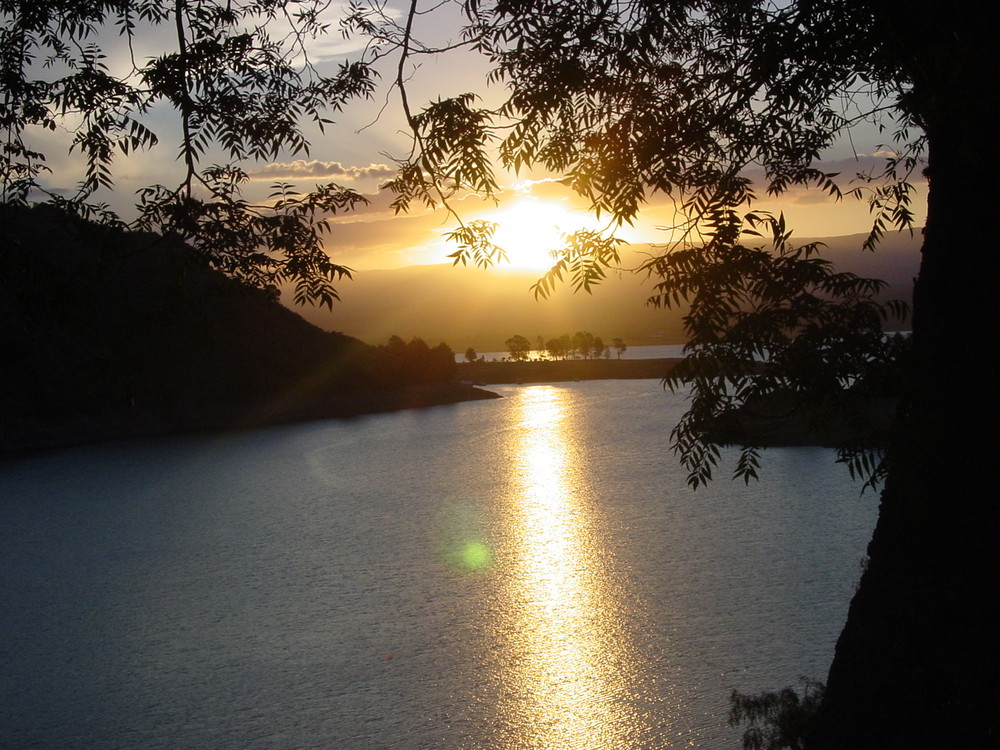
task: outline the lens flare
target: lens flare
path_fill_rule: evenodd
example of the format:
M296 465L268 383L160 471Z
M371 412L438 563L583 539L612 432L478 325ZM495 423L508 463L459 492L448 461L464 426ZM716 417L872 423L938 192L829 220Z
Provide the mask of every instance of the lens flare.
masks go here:
M460 559L462 565L465 569L475 571L482 570L488 567L493 559L490 550L484 543L477 541L472 541L465 544L461 551Z

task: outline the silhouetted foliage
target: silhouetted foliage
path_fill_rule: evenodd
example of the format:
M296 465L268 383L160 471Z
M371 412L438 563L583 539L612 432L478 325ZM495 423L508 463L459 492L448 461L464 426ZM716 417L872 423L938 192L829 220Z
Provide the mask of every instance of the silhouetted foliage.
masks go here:
M667 382L671 389L692 386L691 406L673 430L674 449L689 472L689 481L694 487L709 481L720 454L716 446L704 439L720 420L735 409L765 403L779 395L786 408L785 419L804 418L825 445L835 419L848 410L852 421L863 422L867 416L867 402L855 397L873 373L898 370L902 350L901 339L883 334L883 323L892 313L901 318L907 311L905 303L877 301L883 282L837 272L818 255L820 248L816 244L794 247L781 218L748 216L753 225L770 229L772 248L748 247L739 240L745 218L732 211L716 215L705 246L676 250L655 261L656 295L650 301L658 306L690 305L684 320L688 355L672 372ZM858 443L839 447L839 459L847 463L851 472L873 484L883 479L882 444ZM746 434L734 475L746 481L757 477L760 442ZM872 435L871 431L858 430L858 435Z
M997 619L998 434L1000 350L996 320L998 257L987 235L998 211L998 13L997 3L912 1L626 0L466 0L466 38L492 65L490 80L505 89L499 107L467 95L433 103L416 116L407 102L414 146L392 188L402 209L414 199L437 203L463 189L490 195L496 185L487 151L495 144L504 168L550 170L614 225L631 221L651 193L664 192L678 207L671 240L646 262L659 304L691 303L687 371L677 375L693 393L693 410L673 435L693 486L708 480L720 455L705 431L719 409L788 394L808 405L819 423L861 383L901 383L900 405L883 457L860 444L840 453L855 474L885 480L879 521L862 581L840 640L810 742L815 748L993 747L998 736ZM834 272L819 260L817 247L796 247L782 219L754 210L758 189L777 197L795 187L867 199L873 216L868 249L889 229L912 230L911 177L927 166L928 209L908 353L881 334L881 319L906 312L878 298L878 283ZM572 235L554 269L534 287L543 296L561 279L587 291L617 259L615 239L605 233ZM884 164L845 188L819 166L823 153L864 121L886 132ZM411 29L360 5L355 15L394 30L400 73L394 84L404 93L413 49ZM455 260L490 263L499 255L490 229L466 226ZM757 474L757 447L751 443L736 459L735 475L748 480Z
M888 227L912 228L910 175L920 167L925 141L909 99L912 81L886 58L877 24L868 10L841 5L634 1L619 6L585 0L515 2L466 2L465 40L493 64L491 80L508 88L502 106L490 109L468 93L411 112L403 77L396 78L413 131L413 150L389 188L397 194L396 207L403 210L415 199L435 205L465 189L491 195L497 186L489 151L495 147L505 169L542 168L558 174L613 226L632 221L650 193L664 192L676 201L675 240L656 251L639 269L657 284L651 302L665 307L689 303L687 368L670 383L694 389L693 411L673 435L693 487L709 479L719 457L704 430L718 414L776 387L812 395L820 385L841 390L873 367L890 367L896 350L881 346L881 325L887 316L905 317L904 305L879 299L880 282L836 273L819 258L820 246L795 247L783 217L750 210L756 195L746 169L762 169L766 192L777 195L794 186L817 188L839 198L843 191L834 178L815 166L823 150L859 122L894 123L893 153L880 173L866 175L852 192L869 200L874 216L870 247ZM569 236L553 267L532 287L536 296L547 296L561 280L588 292L619 262L618 238L586 229ZM489 265L502 259L491 222L470 222L453 232L455 262ZM358 5L351 28L397 45L401 71L419 42L374 7ZM882 478L880 455L868 445L846 446L841 456L854 472L873 482ZM754 477L758 451L752 446L737 459L736 477ZM767 379L756 383L761 371L746 365L755 359L768 361ZM603 352L576 343L579 357L603 356Z
M262 289L290 282L295 300L331 306L337 295L333 282L350 274L350 269L332 261L323 249L324 219L365 201L358 192L330 183L303 194L284 183L275 184L266 204L252 205L242 195L248 177L239 162L276 157L279 153L304 154L310 149L301 122L324 127L326 114L372 92L373 74L368 65L344 63L331 74L323 74L308 59L308 41L329 30L319 17L323 2L231 2L221 5L211 0L84 2L1 0L0 11L0 79L5 93L0 99L0 203L23 205L43 198L87 218L118 226L123 222L98 199L102 190L114 188L114 156L157 148L161 143L148 112L172 112L182 128L178 150L184 169L179 185L152 185L139 191L137 227L180 239L196 249L213 267ZM83 163L83 177L74 190L48 183L46 155L36 144L36 132L68 130L72 150ZM291 30L287 35L269 33L268 26L279 19ZM133 49L152 45L153 56L139 62ZM230 163L204 163L222 154Z
M112 153L151 147L156 139L137 115L156 103L166 104L182 122L185 178L179 187L154 186L139 197L145 224L189 239L221 269L259 284L292 281L300 298L332 303L332 281L348 271L319 254L317 215L349 208L359 197L333 185L301 197L276 185L277 207L248 207L239 192L246 175L234 164L202 168L199 163L214 142L233 160L306 149L297 117L323 122L319 112L370 92L374 64L395 53L397 87L414 142L390 186L399 211L415 200L438 204L464 191L496 193L491 150L498 149L503 169L551 169L614 225L630 221L653 191L672 197L679 209L671 241L646 263L661 304L691 301L688 381L695 395L695 412L674 437L694 485L710 477L716 459L703 431L717 396L737 404L780 388L809 400L824 388L833 398L879 371L905 388L884 464L864 447L841 457L868 477L885 470L885 492L871 557L838 647L817 725L817 747L984 747L996 745L997 488L997 254L986 236L997 214L997 4L976 0L899 2L665 0L467 0L463 43L485 54L506 94L496 109L465 93L413 109L406 90L414 56L436 51L413 37L416 0L401 19L376 2L351 4L343 30L371 39L361 59L326 79L305 61L301 36L289 35L290 51L266 37L267 20L294 7L281 2L217 5L206 0L158 4L0 0L0 51L3 202L25 202L39 190L85 214L116 221L93 197L111 182ZM840 197L836 176L817 167L822 153L861 121L887 131L885 167L862 177L853 194L870 201L873 217L869 248L888 230L912 227L910 176L927 164L930 176L923 259L914 297L912 348L901 375L894 371L899 349L878 332L877 319L902 310L881 302L874 282L837 275L817 261L814 248L795 248L783 220L752 209L758 188L777 196L794 187L812 187ZM572 235L554 267L534 288L543 297L560 279L588 292L619 259L617 238L590 230ZM44 159L25 134L58 128L64 113L86 166L79 192L68 200L43 183ZM171 50L118 78L107 71L97 43L116 22L129 42L139 26L173 32ZM456 262L487 264L503 257L488 222L456 229ZM321 25L307 2L293 19L307 36ZM752 445L737 461L736 474L747 479L757 471ZM753 239L763 226L772 240Z
M399 337L394 335L383 345L378 346L371 375L373 382L389 386L396 386L429 383L444 383L454 380L457 370L454 353L447 344L441 343L432 348L421 338L413 338L408 344Z
M568 333L546 341L542 335L537 336L534 351L544 352L549 359L565 359L573 356L584 359L610 356L608 349L600 337L595 337L592 333L584 331L578 331L571 337ZM526 337L515 335L505 342L511 360L520 361L528 359L532 350L531 343Z
M583 331L578 331L572 336L573 348L577 356L584 358L589 358L591 357L595 339L592 333Z
M505 344L511 360L516 361L524 361L528 359L531 349L531 343L527 338L521 335L515 335L506 340Z
M555 359L564 359L570 355L572 351L572 343L569 334L564 334L556 338L550 339L545 343L545 349L549 357Z
M744 723L748 725L742 738L743 750L802 750L805 746L805 739L824 694L824 684L802 678L803 688L801 697L791 686L775 692L767 692L757 695L745 695L733 690L730 699L731 706L729 724L735 727Z

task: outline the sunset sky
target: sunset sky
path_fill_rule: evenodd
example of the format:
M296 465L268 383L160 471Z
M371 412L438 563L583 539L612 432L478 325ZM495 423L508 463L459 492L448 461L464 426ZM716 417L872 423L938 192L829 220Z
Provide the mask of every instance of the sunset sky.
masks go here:
M378 188L395 173L392 158L404 156L408 148L398 93L387 86L394 76L395 59L387 61L380 88L373 100L358 102L333 116L337 123L324 133L311 132L312 149L309 155L286 156L269 163L243 164L253 180L247 197L262 202L275 181L291 182L306 190L316 183L333 181L358 190L371 201L350 214L332 219L328 248L335 261L358 270L385 269L446 262L453 249L442 236L456 224L443 210L431 211L415 205L408 214L396 216L389 206L392 197ZM603 226L586 213L587 204L546 173L500 174L501 191L495 203L471 194L454 203L464 220L484 218L499 222L497 243L509 250L513 267L536 269L546 268L547 252L563 232ZM835 236L867 231L870 226L866 204L851 198L836 203L817 190L794 189L776 200L761 200L757 208L784 211L797 237ZM486 61L462 51L416 58L417 68L410 68L409 96L415 107L431 99L472 91L489 103L499 102L502 91L485 86ZM137 189L154 182L168 183L179 170L175 146L179 127L172 111L154 108L148 118L161 137L161 146L117 161L117 191L100 197L127 215ZM858 130L829 153L820 169L841 173L841 185L846 188L856 172L872 167L887 137L871 128ZM675 218L669 198L655 194L634 225L617 229L615 233L630 244L661 243L671 238L663 228ZM461 21L453 5L417 18L416 36L446 44L457 39ZM315 43L310 53L324 71L359 55L360 41L342 39L334 24L330 36ZM50 147L51 185L72 186L79 178L79 165L59 156L55 141L60 134L39 133L39 145ZM157 51L155 35L136 51L139 61ZM112 70L126 63L122 49L108 56ZM344 12L345 4L332 3L327 13L331 22ZM922 223L923 184L917 202L918 224ZM205 164L224 161L223 155L208 155Z

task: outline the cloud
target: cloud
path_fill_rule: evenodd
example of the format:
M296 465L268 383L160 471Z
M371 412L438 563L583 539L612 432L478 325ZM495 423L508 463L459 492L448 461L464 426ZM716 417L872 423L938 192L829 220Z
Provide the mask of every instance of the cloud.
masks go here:
M550 185L554 184L561 187L565 185L564 179L556 177L547 177L539 179L524 179L519 181L515 181L506 189L510 191L521 194L535 194L542 189L538 186Z
M272 39L279 40L293 38L304 43L309 58L315 63L323 63L365 50L372 41L362 33L353 33L346 36L340 32L342 23L352 12L352 2L333 1L324 3L317 19L320 25L328 27L326 31L314 37L309 36L301 37L293 33L293 23L291 18L278 15L267 20L267 29ZM402 14L399 10L382 6L379 13L385 22L399 18Z
M250 178L254 180L317 179L347 180L370 179L386 179L396 175L396 167L384 164L370 164L366 167L346 166L337 161L303 160L296 160L291 162L274 162L248 173Z
M901 155L894 151L884 150L878 150L871 154L860 153L856 153L855 156L860 159L869 157L876 158L894 158Z

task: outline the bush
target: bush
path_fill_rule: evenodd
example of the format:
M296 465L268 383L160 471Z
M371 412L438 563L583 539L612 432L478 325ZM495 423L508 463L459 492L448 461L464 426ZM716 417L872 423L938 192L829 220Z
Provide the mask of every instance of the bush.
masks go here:
M802 750L806 735L824 695L825 685L802 677L803 691L801 698L791 686L775 692L765 692L758 695L745 695L734 690L730 698L731 705L729 725L735 727L745 722L749 725L743 735L743 750Z

